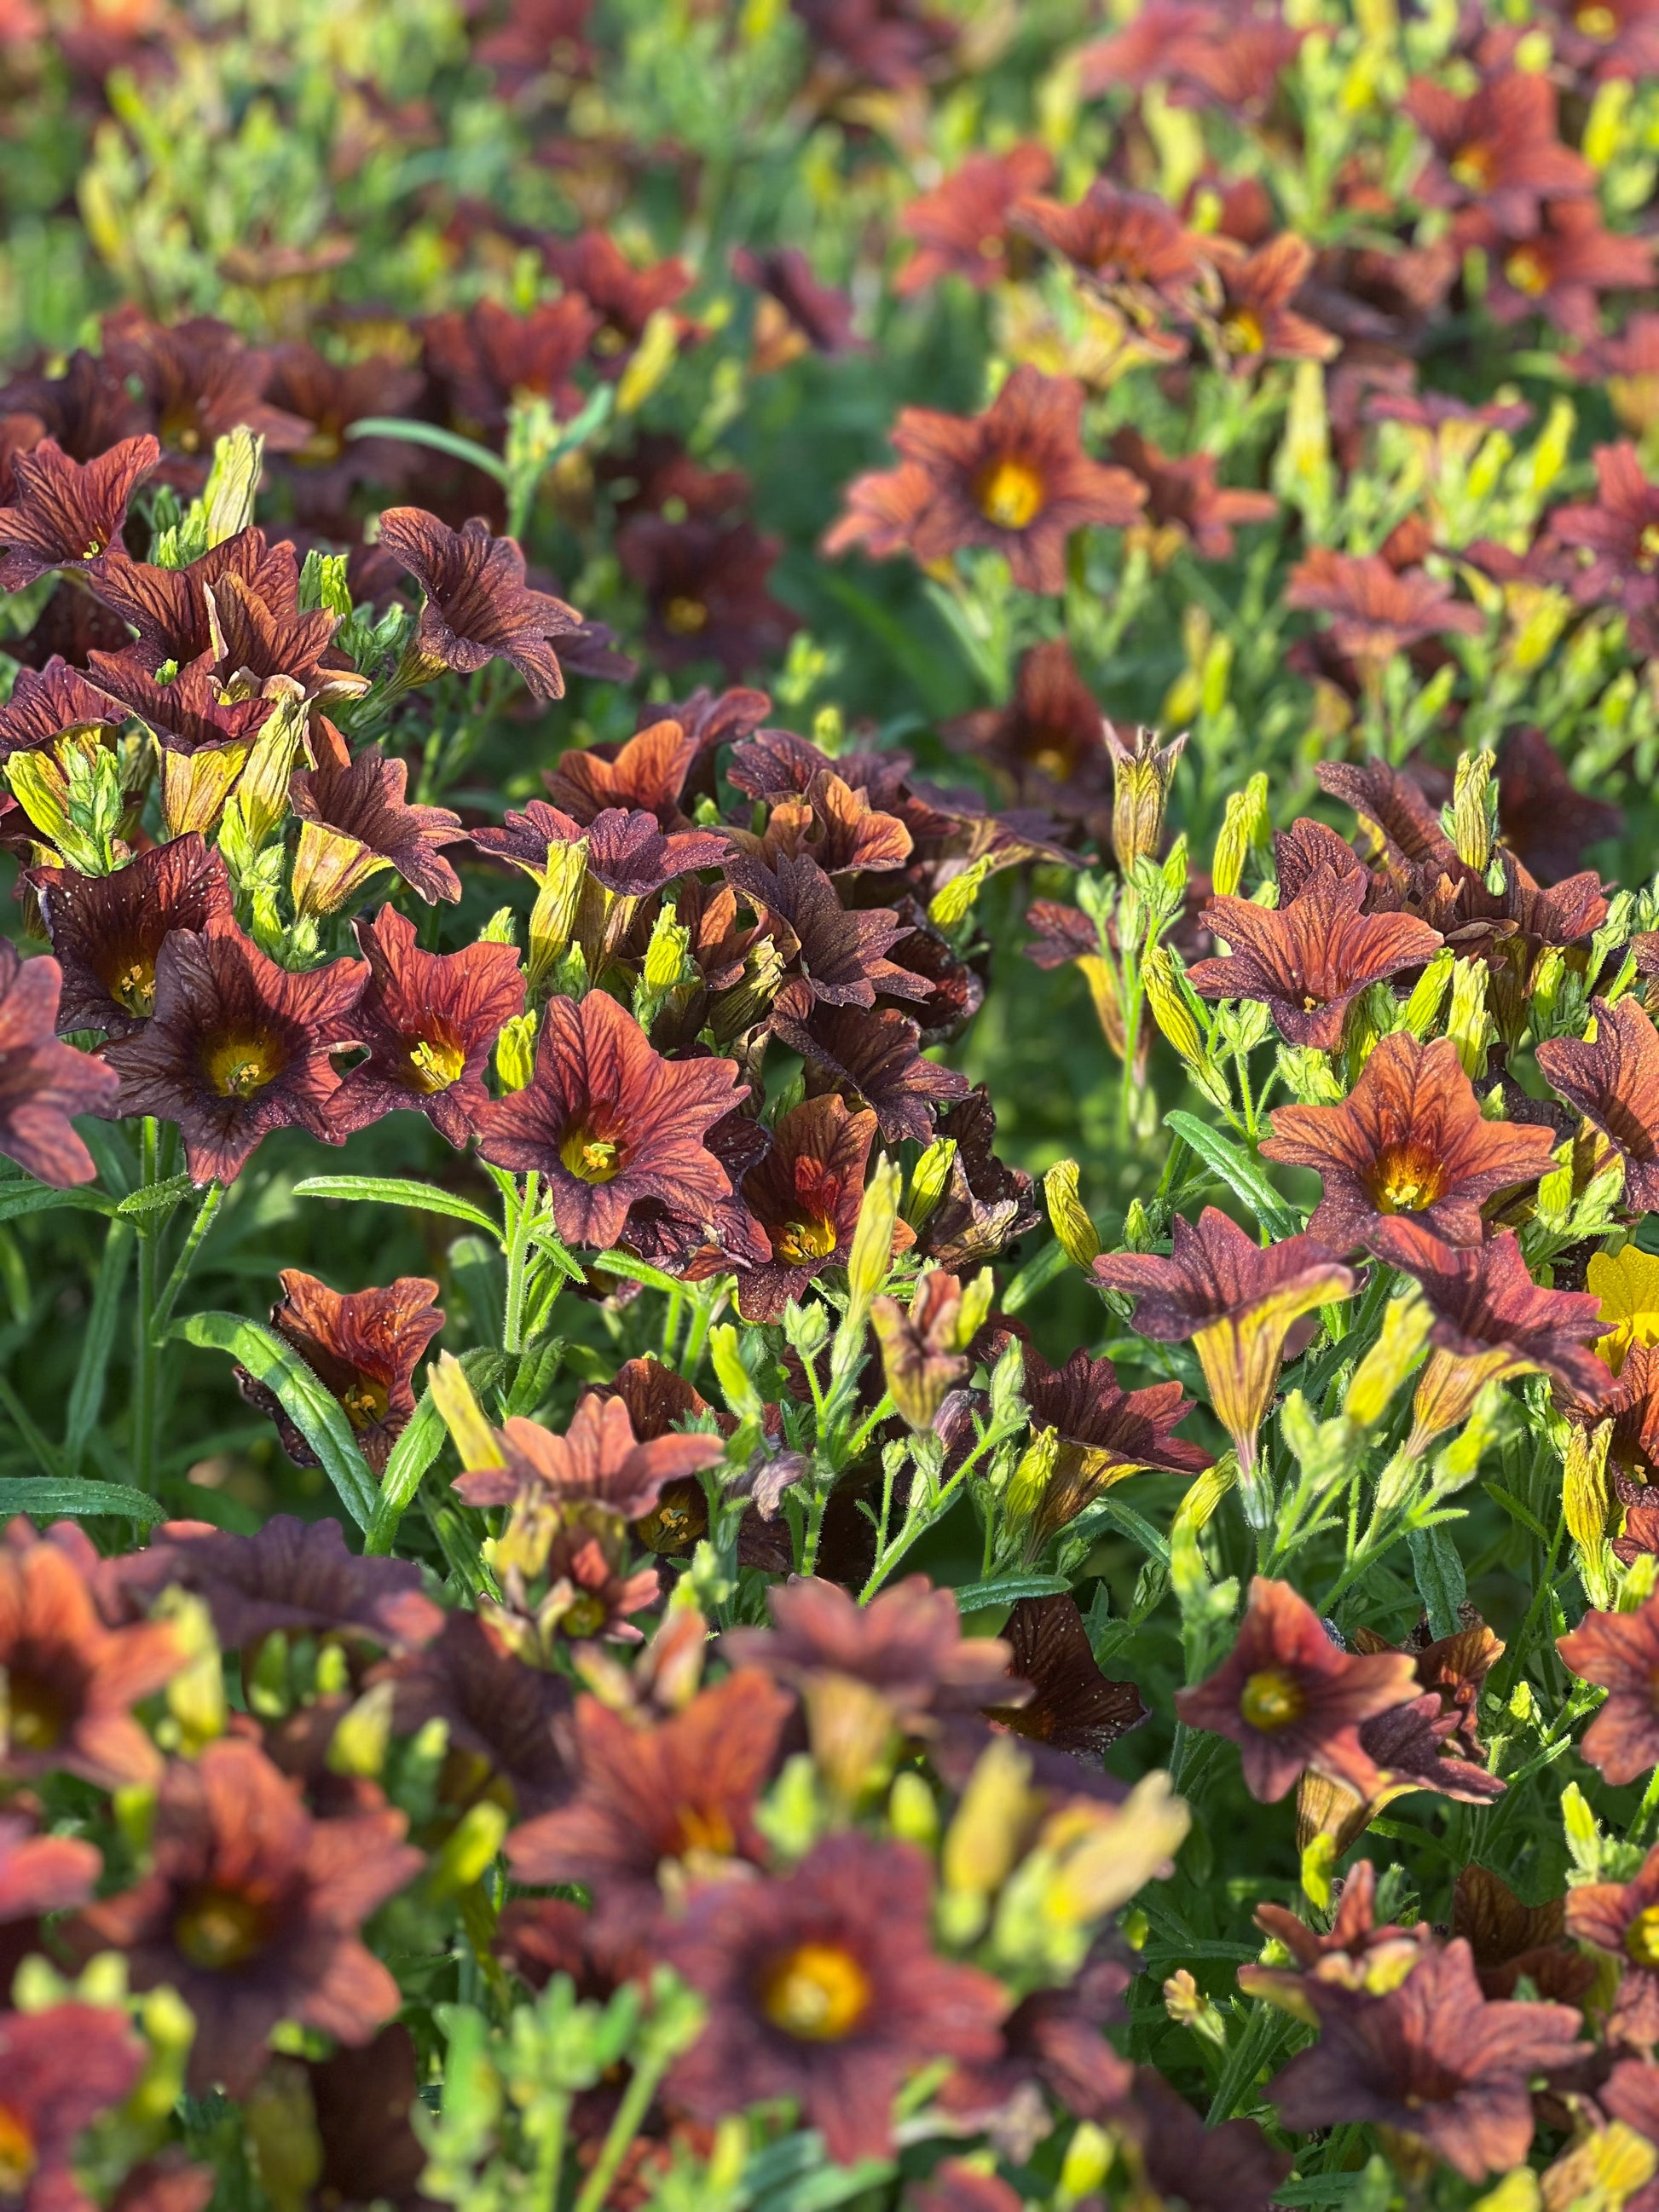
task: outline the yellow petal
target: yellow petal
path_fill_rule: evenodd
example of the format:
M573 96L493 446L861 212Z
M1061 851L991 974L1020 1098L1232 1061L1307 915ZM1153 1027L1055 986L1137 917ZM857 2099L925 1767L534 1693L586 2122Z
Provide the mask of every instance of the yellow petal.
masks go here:
M1598 1349L1617 1372L1626 1350L1635 1342L1650 1346L1659 1342L1659 1258L1629 1244L1615 1256L1598 1252L1589 1260L1586 1279L1587 1289L1601 1301L1601 1319L1608 1332Z

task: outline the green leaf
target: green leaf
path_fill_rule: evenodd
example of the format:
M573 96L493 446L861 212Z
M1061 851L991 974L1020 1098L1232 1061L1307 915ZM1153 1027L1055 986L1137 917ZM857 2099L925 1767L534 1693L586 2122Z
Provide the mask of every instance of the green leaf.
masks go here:
M0 1479L0 1518L25 1513L40 1523L54 1518L108 1515L132 1519L147 1528L167 1518L167 1510L155 1497L125 1485L75 1478L25 1477Z
M399 1522L417 1493L422 1480L442 1449L447 1435L445 1425L428 1389L423 1392L412 1418L398 1439L388 1459L364 1545L366 1553L389 1556L393 1547Z
M1467 1596L1467 1586L1462 1561L1455 1543L1443 1526L1437 1524L1407 1531L1407 1541L1412 1558L1415 1584L1427 1611L1431 1635L1437 1638L1455 1635L1460 1626L1460 1608Z
M1061 1274L1070 1264L1064 1249L1055 1241L1046 1244L1031 1260L1019 1269L1001 1299L1004 1312L1017 1312L1050 1282Z
M684 1293L688 1286L647 1264L617 1252L605 1252L595 1255L592 1264L595 1272L621 1276L672 1295Z
M137 1236L131 1224L118 1218L112 1221L106 1235L91 1305L85 1323L66 1413L63 1455L69 1474L76 1474L101 1412L112 1346L123 1303L131 1256Z
M1547 1551L1550 1549L1552 1539L1539 1521L1521 1502L1495 1482L1487 1481L1481 1484L1482 1490L1497 1503L1503 1510L1535 1537Z
M1164 1124L1180 1136L1219 1180L1227 1184L1255 1216L1262 1229L1275 1240L1301 1232L1302 1218L1272 1187L1258 1161L1243 1148L1188 1111L1175 1109L1164 1116Z
M345 1507L361 1528L371 1527L378 1502L378 1489L342 1407L297 1354L265 1325L228 1312L198 1312L176 1323L170 1334L193 1345L228 1352L254 1378L273 1392L327 1473Z
M116 1215L125 1217L148 1212L164 1207L172 1208L198 1188L189 1173L181 1173L160 1182L139 1188L118 1202L114 1208Z
M1024 1599L1042 1597L1068 1592L1072 1586L1068 1578L1061 1575L1025 1574L998 1578L963 1586L955 1592L959 1613L963 1615L996 1607L1012 1606Z
M295 1194L356 1202L376 1201L447 1215L484 1231L498 1243L501 1240L500 1224L473 1202L460 1196L414 1179L346 1175L306 1177L295 1186Z
M398 440L435 449L480 469L506 487L509 478L503 459L490 450L459 434L434 424L407 418L371 416L361 419L348 426L343 434L349 440L377 437Z
M1091 1540L1097 1538L1103 1523L1135 1543L1147 1557L1167 1569L1170 1560L1169 1542L1157 1528L1133 1508L1108 1494L1086 1510L1066 1531L1067 1535L1086 1535Z
M103 1194L83 1188L60 1189L30 1180L20 1184L9 1182L0 1187L0 1222L36 1212L65 1207L92 1211L108 1215L115 1211L115 1202Z

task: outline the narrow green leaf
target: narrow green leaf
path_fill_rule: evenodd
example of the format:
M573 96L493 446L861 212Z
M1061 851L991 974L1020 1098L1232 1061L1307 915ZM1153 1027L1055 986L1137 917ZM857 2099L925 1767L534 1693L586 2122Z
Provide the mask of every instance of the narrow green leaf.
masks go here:
M342 1407L300 1357L265 1325L226 1311L196 1313L174 1324L171 1334L197 1346L226 1352L275 1395L313 1449L356 1524L366 1530L372 1524L378 1500L377 1487Z
M963 1614L1003 1606L1012 1606L1024 1599L1063 1594L1072 1588L1067 1577L1059 1575L1028 1574L1012 1576L969 1584L958 1589L955 1593L959 1613Z
M1300 1232L1302 1218L1272 1187L1259 1163L1249 1152L1189 1112L1176 1109L1164 1115L1164 1121L1236 1195L1252 1210L1262 1228L1275 1240Z
M110 1214L115 1211L115 1202L106 1194L84 1188L60 1189L31 1181L21 1183L7 1183L0 1187L0 1222L40 1212L68 1207Z
M406 418L374 416L362 418L348 426L343 434L349 440L380 437L424 446L464 461L483 471L505 486L509 478L502 459L487 448L459 434L434 424Z
M1460 1608L1468 1595L1462 1564L1455 1543L1442 1525L1409 1529L1407 1541L1413 1562L1414 1583L1428 1613L1431 1634L1437 1638L1455 1634L1460 1626Z
M117 1218L112 1220L106 1236L90 1310L87 1317L65 1416L64 1458L69 1474L77 1475L83 1454L101 1412L115 1333L121 1314L131 1256L137 1239L131 1223Z
M346 1175L306 1177L295 1186L295 1194L357 1202L381 1202L445 1215L466 1222L487 1233L499 1243L501 1237L501 1225L475 1203L457 1194L414 1179Z
M136 1189L115 1206L116 1215L125 1217L149 1212L161 1208L171 1208L192 1194L198 1188L188 1173L181 1173L163 1182Z
M1070 1263L1063 1248L1055 1240L1048 1243L1017 1273L1000 1301L1004 1312L1017 1312L1050 1282L1060 1275Z
M1093 1533L1097 1522L1103 1522L1135 1542L1146 1556L1167 1569L1170 1559L1169 1542L1156 1527L1133 1508L1109 1495L1101 1499L1073 1525L1073 1533Z
M596 1272L621 1276L670 1294L684 1293L687 1286L647 1264L619 1253L605 1252L596 1255L592 1265Z
M364 1545L366 1553L388 1556L393 1548L398 1525L416 1495L424 1475L441 1453L446 1437L445 1425L428 1389L423 1392L412 1418L396 1443L388 1460Z
M0 1519L27 1513L39 1523L56 1518L107 1515L130 1518L148 1528L167 1518L167 1509L154 1497L125 1485L83 1479L49 1477L0 1479Z
M1486 1481L1480 1486L1484 1492L1495 1501L1503 1510L1531 1534L1548 1550L1553 1540L1540 1522L1521 1502L1495 1482Z

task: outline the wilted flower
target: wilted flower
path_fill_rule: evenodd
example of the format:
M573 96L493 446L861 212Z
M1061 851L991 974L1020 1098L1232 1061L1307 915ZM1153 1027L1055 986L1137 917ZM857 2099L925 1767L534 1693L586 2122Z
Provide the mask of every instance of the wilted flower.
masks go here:
M1641 1779L1659 1765L1659 1713L1656 1712L1652 1686L1659 1674L1659 1597L1650 1597L1628 1613L1590 1610L1575 1629L1556 1641L1563 1660L1581 1679L1607 1689L1609 1693L1584 1735L1581 1747L1583 1756L1614 1784Z
M558 698L564 693L563 678L551 641L577 630L581 618L561 599L526 586L524 556L514 540L493 537L485 520L474 517L458 533L419 507L392 507L381 515L379 544L420 583L426 596L410 649L422 676L448 668L471 674L498 657L514 665L536 698Z
M1188 972L1194 988L1204 997L1257 1000L1267 1005L1281 1035L1292 1044L1333 1051L1340 1045L1347 1007L1370 984L1428 961L1441 942L1439 933L1420 919L1398 913L1363 913L1370 881L1363 870L1340 876L1321 865L1285 908L1270 910L1234 896L1214 899L1203 913L1202 924L1232 949L1226 956L1197 962Z
M1478 635L1486 626L1479 608L1455 599L1449 584L1420 568L1397 569L1379 554L1349 556L1316 546L1292 569L1285 603L1291 607L1324 612L1332 617L1328 635L1334 647L1371 674L1415 644L1449 633Z
M272 1310L270 1326L301 1357L343 1408L373 1472L383 1473L392 1447L415 1413L413 1371L445 1321L435 1303L439 1285L425 1278L400 1278L388 1286L342 1295L300 1269L282 1271L283 1297ZM309 1448L284 1413L275 1394L239 1373L244 1396L273 1415L290 1460L301 1466L316 1464Z
M1581 2054L1579 2013L1569 2006L1486 2002L1481 1994L1468 1942L1457 1940L1420 1960L1396 1989L1372 1997L1310 1980L1304 1990L1320 2021L1321 2039L1279 2071L1267 2090L1287 2127L1299 2130L1365 2120L1418 2139L1471 2183L1524 2160L1534 2130L1528 2083L1533 2074L1567 2065Z
M134 1986L175 1988L197 2019L188 2080L198 2094L220 2082L232 2096L246 2093L264 2059L268 2036L281 2020L295 2020L349 2045L363 2044L399 2007L397 1981L361 1940L360 1923L419 1871L422 1855L403 1842L404 1814L380 1802L325 1820L313 1817L293 1785L252 1743L229 1737L208 1745L195 1761L173 1761L157 1790L149 1871L131 1887L85 1909L70 1935L84 1956L110 1948L125 1951Z
M0 940L0 1151L41 1182L60 1188L92 1181L97 1170L91 1156L72 1127L72 1115L108 1113L118 1088L110 1071L100 1061L58 1042L61 974L57 960L43 957L25 963L11 943Z
M1005 154L974 153L939 185L909 203L899 218L899 228L917 242L917 249L894 283L896 293L908 296L934 284L948 273L961 276L975 289L984 290L1009 273L1011 219L1024 196L1045 186L1053 173L1053 160L1046 149L1034 143L1022 143Z
M934 1267L918 1278L908 1308L891 1297L878 1297L872 1303L871 1319L879 1346L887 1393L908 1427L919 1432L931 1428L947 1395L968 1376L969 1362L957 1346L963 1311L962 1285L954 1275Z
M1426 1044L1401 1031L1379 1040L1351 1094L1338 1106L1288 1106L1273 1111L1273 1138L1261 1147L1264 1158L1314 1170L1322 1176L1322 1195L1308 1231L1344 1253L1364 1243L1380 1218L1411 1213L1449 1243L1479 1243L1486 1232L1480 1209L1497 1194L1534 1182L1550 1169L1554 1133L1544 1127L1486 1120L1452 1042L1443 1038Z
M796 2100L806 2123L822 2129L830 2158L842 2164L890 2154L892 2099L911 2073L938 2059L988 2060L999 2049L998 2025L1010 2004L1002 1985L973 1967L942 1961L929 1945L931 1868L914 1848L847 1832L820 1842L792 1873L752 1882L713 1885L692 1895L684 1921L665 1940L668 1960L710 2006L702 2036L670 2075L671 2095L706 2121L773 2098Z
M481 942L444 955L422 950L413 921L387 904L373 921L358 920L354 930L370 974L353 1024L368 1054L347 1072L329 1105L330 1127L344 1135L401 1108L420 1111L458 1150L467 1143L489 1097L485 1079L493 1048L504 1025L523 1010L526 984L516 950L509 945Z
M0 589L17 591L52 568L87 567L118 539L133 490L156 468L161 453L154 436L127 438L84 464L71 459L49 437L28 452L12 455L13 504L0 508Z
M516 1170L539 1170L547 1179L558 1232L568 1243L610 1249L620 1241L630 1207L646 1199L700 1223L731 1193L731 1177L703 1142L712 1127L739 1103L735 1062L714 1058L668 1061L653 1051L633 1017L605 994L594 991L579 1003L555 997L545 1009L538 1039L534 1077L527 1088L479 1107L480 1150L485 1158Z
M1412 1661L1400 1654L1352 1655L1340 1649L1312 1608L1286 1583L1257 1577L1251 1584L1250 1602L1231 1653L1203 1684L1176 1692L1176 1711L1185 1725L1226 1735L1240 1745L1246 1785L1255 1798L1268 1803L1284 1796L1306 1766L1369 1796L1381 1778L1359 1744L1359 1723L1412 1698L1416 1688Z
M988 1706L990 1718L1015 1734L1091 1759L1098 1759L1115 1740L1145 1720L1147 1711L1133 1682L1111 1680L1098 1668L1076 1599L1065 1592L1048 1596L1022 1598L1012 1610L1001 1632L1011 1651L1008 1671L1012 1680L1028 1685L1031 1693L1024 1704Z
M136 2085L143 2069L146 2051L122 2011L70 2002L31 2013L0 2012L0 2191L15 2212L92 2212L94 2200L83 2191L75 2168L81 2133L97 2118L121 2104Z
M441 1607L422 1594L420 1570L410 1562L354 1554L347 1549L339 1522L329 1517L307 1523L291 1515L276 1514L250 1537L191 1520L164 1522L154 1533L149 1547L120 1562L116 1578L137 1598L174 1583L200 1595L212 1614L216 1634L225 1648L252 1650L271 1633L308 1634L367 1640L391 1650L419 1646L436 1634L445 1618Z
M369 972L365 962L344 959L301 975L281 969L231 922L215 921L203 933L170 932L157 955L152 1018L141 1030L106 1047L106 1058L121 1080L113 1110L123 1116L152 1115L178 1122L184 1138L191 1175L199 1182L233 1181L265 1134L297 1123L326 1141L333 1137L326 1110L340 1080L330 1054L359 1038L355 1009Z

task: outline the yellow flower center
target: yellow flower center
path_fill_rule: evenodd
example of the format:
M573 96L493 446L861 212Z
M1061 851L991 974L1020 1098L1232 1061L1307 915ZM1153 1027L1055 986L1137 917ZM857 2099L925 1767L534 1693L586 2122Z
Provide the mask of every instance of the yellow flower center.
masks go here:
M407 1054L411 1086L427 1096L447 1090L459 1078L465 1065L465 1053L459 1045L439 1038L421 1038L408 1043Z
M687 595L676 595L668 600L664 609L663 619L667 629L675 635L686 636L698 635L706 628L709 618L708 607L704 602Z
M1529 296L1539 296L1549 289L1550 272L1541 256L1534 249L1523 246L1508 256L1504 264L1505 278L1516 290Z
M1446 1178L1443 1164L1420 1149L1409 1149L1385 1152L1379 1159L1370 1176L1371 1192L1378 1211L1385 1214L1422 1211L1433 1204L1444 1191Z
M338 458L343 448L343 437L338 426L318 424L294 459L302 465L321 465Z
M1274 1733L1289 1726L1301 1717L1306 1708L1306 1693L1298 1681L1280 1669L1267 1669L1252 1674L1245 1682L1240 1702L1240 1715L1249 1726L1265 1733Z
M149 1018L154 1010L155 990L155 961L135 957L109 983L111 994L127 1012L139 1018Z
M270 1036L233 1034L210 1040L202 1056L209 1084L219 1096L247 1099L273 1081L282 1070L284 1058L276 1041Z
M1638 541L1637 564L1644 572L1652 570L1659 562L1659 523L1651 523L1644 526Z
M389 1394L383 1385L367 1376L358 1376L341 1397L340 1402L354 1431L362 1432L386 1417L389 1404Z
M679 1855L700 1854L710 1856L728 1857L734 1853L738 1843L729 1815L720 1807L682 1806L676 1810Z
M835 1250L837 1240L836 1226L825 1218L815 1217L806 1220L787 1223L779 1233L775 1246L776 1255L789 1265L801 1265L828 1258Z
M1041 773L1057 782L1067 781L1072 773L1073 763L1071 750L1058 740L1044 740L1034 745L1029 755L1032 765Z
M1575 11L1574 20L1576 26L1582 33L1600 42L1610 42L1617 34L1619 28L1618 16L1613 8L1601 3L1601 0L1591 0L1591 4L1582 6Z
M1265 349L1266 335L1261 321L1252 309L1242 308L1226 320L1222 326L1222 336L1227 349L1235 355L1258 355Z
M607 1609L602 1598L592 1593L585 1593L575 1599L561 1617L560 1626L565 1634L574 1638L586 1638L599 1633L606 1625Z
M186 1901L174 1919L173 1933L178 1949L191 1964L206 1971L219 1972L243 1965L263 1947L267 1932L265 1911L255 1900L242 1893L209 1887L197 1892Z
M1659 1969L1659 1904L1647 1908L1635 1917L1626 1933L1625 1946L1629 1956L1639 1966L1650 1969Z
M1449 165L1450 174L1456 182L1471 191L1482 191L1490 185L1493 170L1492 149L1477 142L1460 150Z
M0 1669L0 1717L4 1717L0 1735L15 1750L27 1754L52 1752L68 1731L68 1718L62 1698L51 1686L25 1671Z
M0 2198L8 2201L22 2198L36 2170L38 2160L33 2133L21 2116L9 2106L0 2103Z
M764 1972L760 1993L762 2008L769 2022L786 2033L805 2041L834 2041L844 2039L856 2029L866 2012L871 1995L868 1978L860 1963L840 1945L808 1942L793 1949Z
M589 1184L606 1184L616 1177L623 1165L622 1149L615 1141L593 1136L584 1127L578 1124L567 1132L560 1146L560 1159L571 1173Z
M981 472L975 487L975 495L981 514L997 528L1022 531L1034 520L1045 502L1045 487L1041 475L1029 462L1011 456L997 459Z

